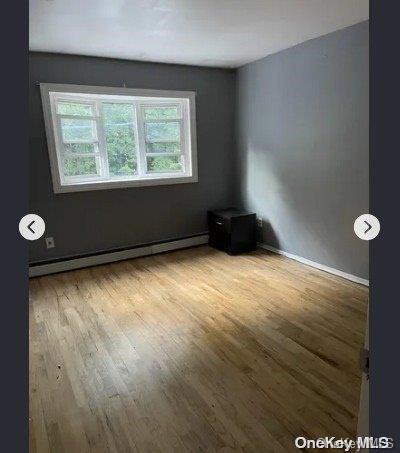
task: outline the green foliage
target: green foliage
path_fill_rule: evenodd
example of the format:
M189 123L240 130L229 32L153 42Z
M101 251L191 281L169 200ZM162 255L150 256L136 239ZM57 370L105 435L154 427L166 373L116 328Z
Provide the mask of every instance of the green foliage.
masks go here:
M107 103L103 103L103 109L104 127L108 157L110 174L113 176L128 175L133 175L136 171L136 145L133 127L134 127L134 109L131 104Z
M89 119L88 120L84 119L62 118L61 123L62 131L64 140L68 141L71 140L93 140L93 135L94 121Z
M94 151L94 144L92 143L67 143L69 144L65 144L65 150L70 153L93 153Z
M148 141L163 140L170 140L179 141L180 135L180 126L179 122L146 122L146 138Z
M135 174L137 170L136 151L137 146L134 131L134 126L136 121L134 108L132 104L102 102L104 132L108 157L110 176L126 176ZM145 129L148 153L176 153L176 156L147 156L148 171L182 171L182 166L180 153L181 149L180 140L180 122L151 122L151 120L167 118L176 118L180 115L177 107L152 107L145 109L145 116L146 120ZM65 140L92 140L95 124L93 120L87 119L62 118L62 132ZM94 156L70 158L64 159L64 170L66 176L88 175L96 174L96 160ZM77 115L84 116L93 114L92 106L76 103L59 102L57 106L58 113L68 115ZM70 143L65 145L67 151L71 153L92 153L96 150L94 143Z
M182 169L180 150L180 126L179 122L151 122L147 121L145 128L146 132L147 148L147 153L176 153L179 155L173 156L147 156L147 165L148 171L154 172L181 171ZM150 109L146 109L146 118L149 110L151 113L152 119L156 117L160 118L177 116L177 108L154 108ZM161 140L174 140L164 142Z
M64 158L64 172L65 176L88 175L96 175L96 166L95 157L89 156L90 157L68 158Z
M67 102L59 102L57 105L57 113L59 114L68 115L91 116L93 115L92 106L83 104Z
M147 153L180 153L181 148L180 146L180 142L154 142L152 143L148 143L146 144L147 148Z
M147 162L149 172L150 171L159 171L163 172L168 171L182 171L181 156L157 156L155 157L148 157Z
M145 118L146 120L151 119L159 119L168 118L166 119L178 118L179 114L178 111L178 107L149 107L145 108Z

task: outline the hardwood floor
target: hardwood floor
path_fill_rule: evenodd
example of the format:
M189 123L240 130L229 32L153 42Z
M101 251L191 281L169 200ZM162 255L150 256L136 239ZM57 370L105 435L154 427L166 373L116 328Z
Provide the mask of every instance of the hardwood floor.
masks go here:
M32 279L30 289L30 452L170 452L203 451L284 452L299 451L293 446L296 435L311 438L322 436L355 437L360 381L358 366L359 350L363 343L368 294L367 288L262 250L250 254L233 257L205 246L196 248Z

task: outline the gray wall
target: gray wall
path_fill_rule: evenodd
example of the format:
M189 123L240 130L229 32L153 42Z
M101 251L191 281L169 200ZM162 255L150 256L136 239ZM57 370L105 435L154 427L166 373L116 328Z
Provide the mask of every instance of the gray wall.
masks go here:
M234 128L235 72L230 70L133 62L118 60L37 53L30 53L30 212L38 213L45 219L48 236L55 236L56 249L45 250L44 238L30 244L30 262L44 260L158 241L200 233L207 230L206 213L207 209L233 204L234 193ZM128 87L196 91L199 183L61 194L53 194L39 88L35 85L36 81L42 82L122 86L124 81Z
M358 239L353 232L353 222L358 215L368 212L368 186L369 136L368 21L301 44L240 68L237 77L237 122L238 172L240 179L238 198L243 206L258 213L265 223L261 236L263 242L283 250L364 278L368 278L368 243Z
M357 216L368 211L368 21L296 46L245 66L236 71L186 66L156 64L97 58L35 53L30 53L30 211L40 214L46 220L47 235L55 237L56 249L46 250L43 239L30 243L30 262L46 260L192 235L206 231L206 209L237 204L254 211L265 220L260 239L267 244L314 261L363 277L368 279L368 243L359 240L353 233L353 222ZM54 195L52 187L39 89L35 82L87 84L162 89L196 90L199 182L191 184L96 191ZM236 160L234 111L236 116Z

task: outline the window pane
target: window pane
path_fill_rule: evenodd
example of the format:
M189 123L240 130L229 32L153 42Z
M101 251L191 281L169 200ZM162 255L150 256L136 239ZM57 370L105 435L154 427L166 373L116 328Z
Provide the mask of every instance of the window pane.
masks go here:
M181 147L179 142L155 142L151 143L147 142L146 145L147 153L180 153L181 151Z
M64 148L66 152L73 153L93 153L97 151L94 144L92 143L69 143L64 145Z
M109 103L103 103L103 113L104 127L110 174L112 176L122 176L135 174L137 169L136 153L137 147L134 131L135 119L135 112L133 104Z
M92 105L76 103L62 102L58 102L57 105L57 114L72 115L89 116L93 116L93 109Z
M150 122L146 122L146 141L174 141L180 141L180 122L158 122L154 123Z
M92 120L81 119L77 119L61 118L61 124L63 139L64 141L77 140L95 140L95 122Z
M143 110L145 110L145 119L162 119L166 118L170 119L179 118L180 116L180 110L178 106L174 107L147 107Z
M97 175L96 162L96 158L92 156L90 157L82 157L64 158L64 176L69 176L90 175Z
M182 171L182 165L181 156L159 156L153 157L147 156L147 168L148 172L173 172Z

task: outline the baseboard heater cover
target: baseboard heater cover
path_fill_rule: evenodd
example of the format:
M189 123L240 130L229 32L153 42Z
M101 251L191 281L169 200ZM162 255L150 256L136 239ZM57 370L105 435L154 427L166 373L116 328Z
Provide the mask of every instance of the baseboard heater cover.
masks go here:
M369 286L369 280L359 277L325 265L309 260L300 256L289 253L268 245L263 243L258 243L259 247L267 250L284 256L310 266L329 273L363 285Z
M101 253L50 262L33 264L29 266L29 277L34 277L62 272L82 268L120 261L133 258L145 256L201 245L208 243L208 233L185 238L172 240L164 242L145 245L122 250L102 252Z

